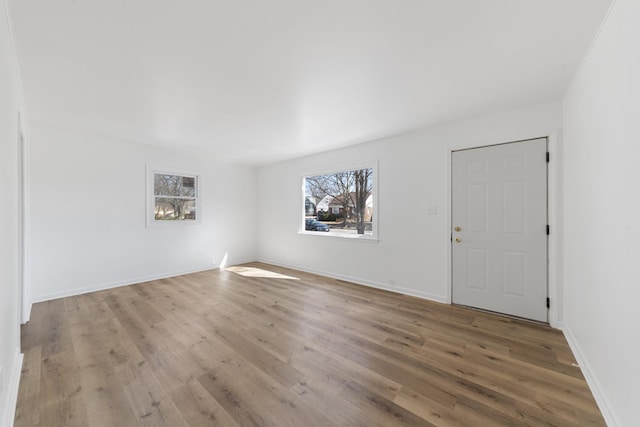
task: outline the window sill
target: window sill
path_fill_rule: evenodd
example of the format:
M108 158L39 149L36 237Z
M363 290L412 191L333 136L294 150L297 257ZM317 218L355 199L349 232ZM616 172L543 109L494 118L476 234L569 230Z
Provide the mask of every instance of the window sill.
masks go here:
M379 237L370 235L363 235L342 233L328 232L312 231L308 231L298 231L298 235L316 236L324 238L346 239L346 240L367 242L368 243L376 243L380 242Z
M201 220L168 220L162 221L152 220L148 220L146 225L148 228L181 227L187 227L194 226L203 224Z

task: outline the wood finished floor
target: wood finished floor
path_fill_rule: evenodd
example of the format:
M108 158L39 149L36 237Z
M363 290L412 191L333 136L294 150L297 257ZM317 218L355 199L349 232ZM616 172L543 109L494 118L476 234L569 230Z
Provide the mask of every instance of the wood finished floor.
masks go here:
M604 426L604 421L562 334L548 327L355 285L350 283L253 262L231 271L209 271L34 304L30 322L22 328L22 342L25 355L14 426L300 426L507 425Z

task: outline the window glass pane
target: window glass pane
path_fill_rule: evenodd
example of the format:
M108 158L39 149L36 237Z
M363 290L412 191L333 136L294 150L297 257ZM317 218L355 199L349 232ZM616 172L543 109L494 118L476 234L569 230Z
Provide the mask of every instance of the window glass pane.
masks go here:
M154 176L154 195L159 196L188 197L196 197L196 178L187 176L155 173Z
M330 232L336 234L373 235L374 195L373 187L374 181L373 168L364 168L306 177L304 181L304 196L305 229L309 231L327 231L324 226L320 226L309 220L316 220L328 226Z
M171 198L155 197L155 207L154 205L155 220L196 220L196 199L176 198Z

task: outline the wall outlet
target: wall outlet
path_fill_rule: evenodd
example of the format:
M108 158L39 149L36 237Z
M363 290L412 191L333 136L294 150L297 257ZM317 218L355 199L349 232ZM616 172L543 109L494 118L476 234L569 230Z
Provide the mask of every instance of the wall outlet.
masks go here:
M4 380L3 375L3 370L0 366L0 395L2 395L3 391Z
M215 266L218 264L217 259L213 258L211 261L212 265Z
M395 286L395 280L394 278L390 278L389 281L390 286Z

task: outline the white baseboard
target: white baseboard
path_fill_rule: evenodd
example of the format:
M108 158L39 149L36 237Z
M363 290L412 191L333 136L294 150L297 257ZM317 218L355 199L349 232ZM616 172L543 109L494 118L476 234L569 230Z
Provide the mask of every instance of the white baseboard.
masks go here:
M447 300L445 297L402 287L394 287L381 283L351 276L338 274L316 269L312 269L300 266L283 263L273 260L261 258L257 261L269 264L320 275L361 285L397 293L446 304Z
M218 269L218 266L207 266L199 268L176 272L169 272L141 277L122 280L79 288L46 294L35 297L31 304L61 298L89 293L118 287L131 285L150 281L164 279L189 274ZM240 264L248 262L255 261L255 259L249 259L245 260L234 260L233 264L228 265Z
M588 362L585 357L569 326L564 321L562 330L583 374L601 412L605 420L606 424L610 427L615 427L620 425L615 416L599 382L593 374Z
M251 259L245 259L235 260L227 265L234 265L257 261L274 265L298 270L354 283L375 288L403 294L446 304L447 300L446 296L437 295L429 293L401 287L394 287L381 283L352 276L337 274L326 271L307 268L300 266L283 263L274 260L253 258ZM211 270L218 268L217 266L208 266L195 269L177 272L167 272L160 274L141 277L123 280L100 284L37 296L29 305L29 317L32 304L66 297L73 296L145 282Z
M23 360L24 355L20 353L16 356L16 361L10 372L7 372L10 376L7 383L8 385L5 404L6 406L3 412L5 415L1 421L3 427L10 427L14 425L15 412L16 408L18 393Z

